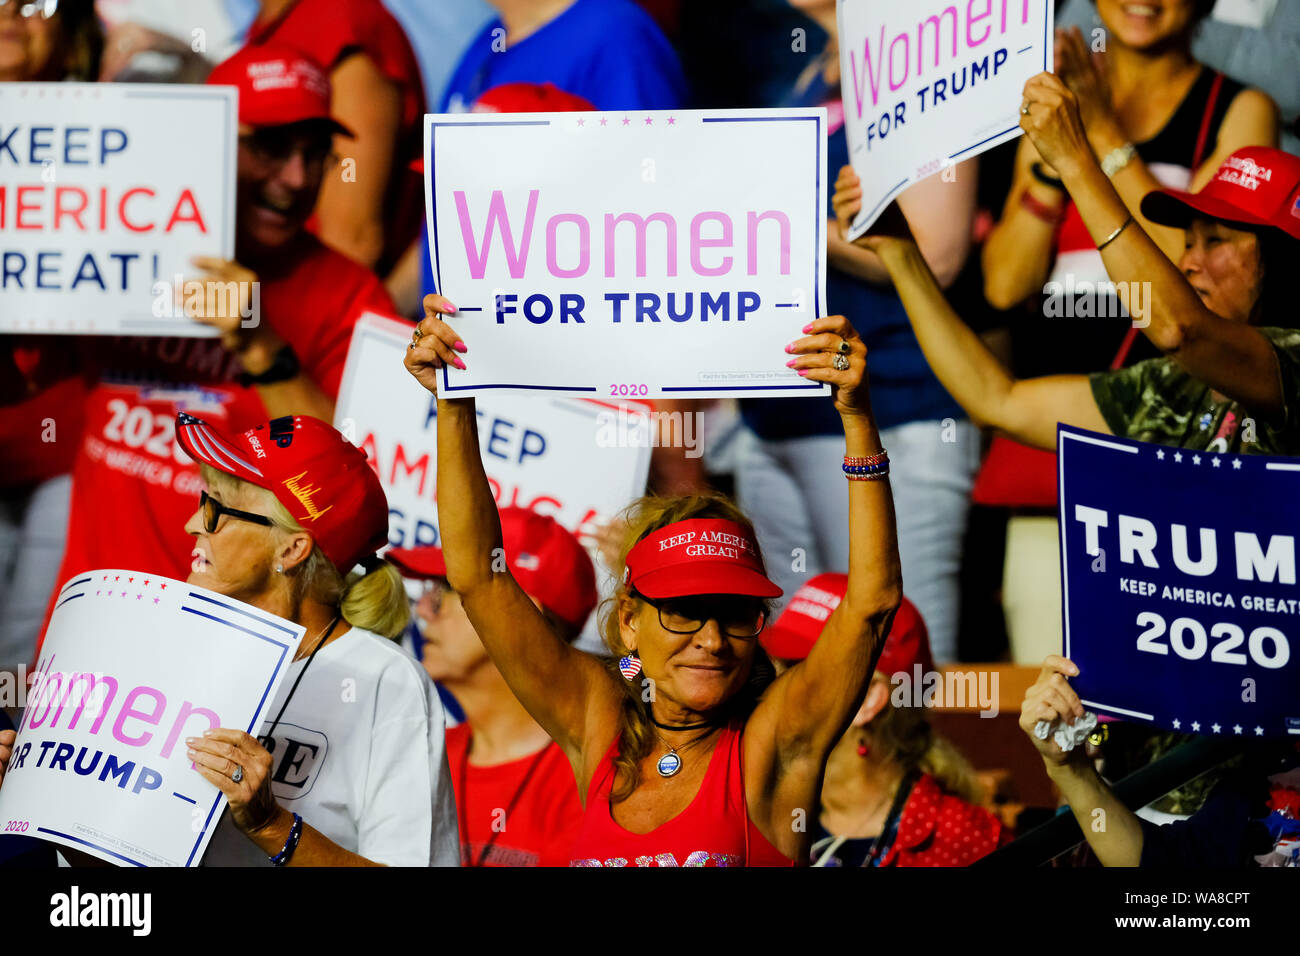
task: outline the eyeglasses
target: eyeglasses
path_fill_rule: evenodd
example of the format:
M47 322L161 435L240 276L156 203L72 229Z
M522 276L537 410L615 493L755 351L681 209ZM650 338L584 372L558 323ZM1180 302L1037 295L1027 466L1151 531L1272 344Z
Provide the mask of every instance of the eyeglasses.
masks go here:
M755 638L765 626L767 611L763 604L752 598L720 596L703 597L697 596L652 600L634 591L635 597L656 608L660 625L667 631L677 634L694 634L701 630L709 620L717 621L720 630L729 637Z
M209 533L215 533L217 526L222 515L266 526L272 526L272 521L265 516L230 508L209 495L206 491L202 491L200 497L200 508L202 512L205 530Z
M282 165L290 160L295 153L301 153L305 166L323 165L333 152L332 137L326 136L322 138L306 137L300 132L292 132L276 127L269 127L241 136L239 141L244 144L258 161L267 165Z
M32 18L39 13L44 20L48 20L54 17L58 10L59 0L38 0L38 2L29 2L20 4L17 9L20 16L24 18ZM0 0L0 9L8 6L13 0Z

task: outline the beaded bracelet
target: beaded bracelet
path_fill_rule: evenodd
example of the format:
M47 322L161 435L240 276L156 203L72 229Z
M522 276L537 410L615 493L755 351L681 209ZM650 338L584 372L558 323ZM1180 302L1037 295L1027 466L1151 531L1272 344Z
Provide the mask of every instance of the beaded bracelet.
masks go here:
M883 451L875 455L863 457L845 456L843 467L844 475L850 480L877 480L887 477L889 473L889 462L887 452Z
M867 456L844 456L844 465L856 466L861 465L869 466L888 461L888 455L887 451L882 449L882 451L873 455Z
M296 811L293 815L293 822L284 846L277 856L268 858L272 866L281 867L287 864L295 851L301 837L302 829L302 818Z

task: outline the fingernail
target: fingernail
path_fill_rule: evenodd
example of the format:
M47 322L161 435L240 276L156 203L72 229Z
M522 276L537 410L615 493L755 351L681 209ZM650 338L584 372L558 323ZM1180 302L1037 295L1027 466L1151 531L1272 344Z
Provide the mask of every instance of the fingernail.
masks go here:
M812 323L807 324L802 330L805 334L810 334L812 331Z
M197 753L192 749L187 749L187 757L192 759L196 757Z
M458 311L457 307L449 302L444 306L445 313L449 314L454 313Z
M212 730L208 730L204 731L203 736L203 737L208 738L206 737L211 737L213 734Z
M797 360L793 359L786 363L786 367L790 368L794 367Z
M790 342L785 348L785 353L794 353L794 344Z
M463 341L458 340L453 347L456 351L464 353L467 352L467 347Z
M187 745L192 745L198 742L198 738L192 737L188 737L185 741Z
M454 366L460 369L465 370L467 367L463 361L458 357L454 357L453 362Z
M798 369L796 373L802 377L806 377L808 370L804 369Z

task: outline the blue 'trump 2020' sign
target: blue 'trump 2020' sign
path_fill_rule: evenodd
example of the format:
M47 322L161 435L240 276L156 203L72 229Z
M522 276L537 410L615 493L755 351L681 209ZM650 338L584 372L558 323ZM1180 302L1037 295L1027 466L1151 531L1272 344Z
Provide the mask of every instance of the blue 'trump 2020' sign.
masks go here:
M1058 430L1060 537L1064 605L1064 653L1080 667L1072 684L1089 709L1185 732L1247 738L1300 736L1300 589L1297 585L1296 537L1300 527L1300 460L1175 449L1060 426Z

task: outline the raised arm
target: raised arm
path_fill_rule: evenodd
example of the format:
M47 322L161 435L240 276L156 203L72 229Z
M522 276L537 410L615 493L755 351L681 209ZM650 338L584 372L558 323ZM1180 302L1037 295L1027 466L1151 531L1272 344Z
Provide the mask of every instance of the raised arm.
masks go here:
M1056 227L1054 219L1064 214L1067 197L1064 188L1051 185L1034 176L1034 164L1048 178L1053 173L1043 168L1042 160L1028 139L1023 137L1018 146L1012 182L999 220L987 237L981 251L986 300L997 309L1009 309L1042 290L1050 273L1054 257L1053 239Z
M618 710L618 689L599 661L573 648L550 629L542 614L516 582L498 558L503 547L500 520L481 460L474 399L437 400L437 490L439 526L449 585L459 593L471 623L509 687L535 720L560 744L573 763L581 753L594 714L604 718ZM425 317L417 327L418 342L406 351L405 366L428 390L437 395L437 376L444 363L464 368L464 343L440 315L454 313L454 307L442 296L426 296Z
M788 830L793 810L815 806L816 791L827 755L860 704L902 592L893 501L888 479L845 481L850 537L848 560L848 589L808 657L779 678L753 712L746 728L746 761L751 811L779 848L796 842ZM832 398L844 424L846 456L867 457L882 451L866 385L866 347L844 316L819 318L804 329L808 334L792 343L793 366L809 379L833 384ZM837 372L831 364L841 341L849 343L849 369Z
M1146 335L1161 351L1175 359L1193 377L1257 413L1276 417L1285 408L1276 352L1265 336L1245 322L1228 320L1208 310L1190 284L1138 222L1132 222L1107 244L1102 254L1109 276L1132 313L1131 288L1144 289L1145 313L1137 317ZM1024 87L1029 113L1021 118L1022 127L1062 177L1092 237L1100 244L1128 221L1129 210L1099 166L1084 134L1074 96L1056 76L1044 73L1031 78Z
M1055 448L1058 421L1105 433L1109 430L1095 402L1086 376L1074 375L1015 380L974 331L954 312L913 240L896 236L867 235L856 241L873 247L892 275L894 286L904 305L924 355L937 378L974 421L997 428L1020 441L1048 450ZM836 184L835 207L841 229L856 212L861 200L859 181L851 167L845 165ZM906 224L898 222L899 231L906 232Z
M1084 715L1084 707L1066 679L1079 673L1072 661L1058 655L1050 655L1046 659L1037 681L1026 692L1019 723L1043 758L1046 771L1068 804L1091 848L1104 866L1136 866L1140 863L1144 839L1143 831L1136 815L1122 803L1099 774L1081 747L1068 752L1062 750L1051 737L1041 739L1033 732L1038 721L1072 721Z

